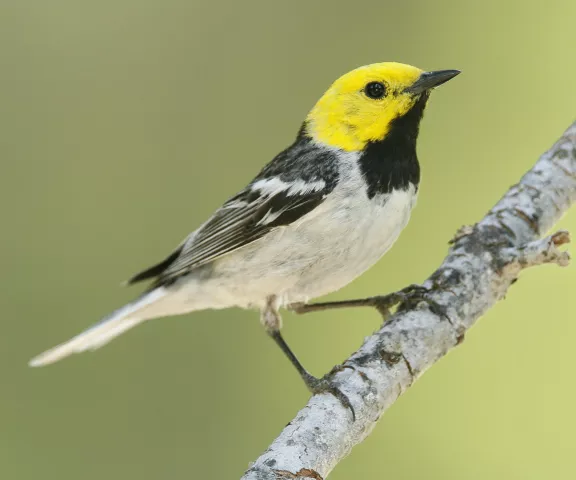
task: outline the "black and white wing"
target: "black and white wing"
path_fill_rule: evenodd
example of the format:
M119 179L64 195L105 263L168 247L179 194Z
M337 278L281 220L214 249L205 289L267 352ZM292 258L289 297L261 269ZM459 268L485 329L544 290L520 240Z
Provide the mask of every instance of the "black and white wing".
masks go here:
M173 253L162 262L132 277L128 283L132 283L156 277L159 284L170 282L176 278L192 270L215 260L263 237L273 229L291 224L318 207L334 187L337 179L337 165L333 162L329 173L324 163L325 171L311 170L308 163L308 171L300 162L302 158L302 145L296 153L293 146L274 159L247 188L229 200L203 225L186 239ZM307 161L319 160L308 156ZM284 170L279 163L284 163Z
M310 212L324 200L326 192L321 183L317 183L307 190L297 190L285 188L274 193L268 193L252 188L243 191L228 201L203 225L183 242L178 249L162 262L133 277L128 283L132 283L158 276L161 282L168 281L186 273L193 269L219 258L259 239L275 228L288 225Z

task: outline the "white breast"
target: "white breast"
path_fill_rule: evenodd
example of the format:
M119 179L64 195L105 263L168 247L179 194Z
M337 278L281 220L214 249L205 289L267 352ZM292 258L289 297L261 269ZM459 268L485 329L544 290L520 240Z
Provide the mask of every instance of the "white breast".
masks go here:
M269 295L278 296L281 304L306 301L342 288L378 261L394 243L407 223L416 198L416 189L412 184L405 190L395 190L388 194L368 198L365 183L358 166L357 157L351 154L343 158L338 185L317 208L291 225L275 230L261 239L218 261L210 275L198 284L202 291L197 293L205 299L211 298L209 308L219 308L232 305L245 306L263 304Z
M324 212L317 212L313 226L307 227L306 238L312 240L303 242L311 251L315 250L316 259L313 269L308 270L288 293L288 297L307 295L310 299L342 288L373 265L391 248L408 222L411 212L416 200L416 188L411 184L406 190L394 190L389 194L367 198L364 188L353 191L341 192L335 191L334 197L326 199ZM314 235L311 230L319 232Z

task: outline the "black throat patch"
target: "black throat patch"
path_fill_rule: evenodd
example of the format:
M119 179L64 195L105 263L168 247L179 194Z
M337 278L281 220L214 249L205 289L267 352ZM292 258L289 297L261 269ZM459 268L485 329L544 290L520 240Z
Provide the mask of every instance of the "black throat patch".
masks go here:
M423 94L411 109L403 116L392 121L389 132L383 140L369 143L365 148L359 161L361 170L367 184L367 196L372 199L375 195L389 193L393 190L406 190L411 183L417 188L420 180L420 169L416 151L416 143L420 122L422 118L428 95Z

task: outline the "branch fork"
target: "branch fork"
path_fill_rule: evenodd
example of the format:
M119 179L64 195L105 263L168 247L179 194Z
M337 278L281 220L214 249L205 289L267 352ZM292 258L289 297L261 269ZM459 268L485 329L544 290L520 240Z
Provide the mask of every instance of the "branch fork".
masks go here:
M514 268L519 271L528 267L551 263L563 267L569 266L570 260L570 254L566 251L561 251L558 247L570 243L570 236L569 232L561 230L550 236L528 243L522 247L507 249L502 252L502 256L510 262L509 268Z

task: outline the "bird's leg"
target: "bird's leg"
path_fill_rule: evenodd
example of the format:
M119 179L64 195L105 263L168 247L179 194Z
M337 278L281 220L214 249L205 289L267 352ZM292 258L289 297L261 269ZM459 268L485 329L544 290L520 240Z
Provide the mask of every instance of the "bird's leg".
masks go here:
M368 297L369 298L308 304L302 303L291 304L287 307L295 313L300 314L337 308L360 307L368 306L376 308L385 320L390 314L390 309L398 304L402 308L407 308L417 304L422 301L426 302L429 306L432 312L442 316L447 316L443 308L428 298L429 290L425 287L418 285L411 285L401 290L387 295Z
M340 301L315 303L311 304L299 303L289 305L288 308L295 313L301 314L339 308L362 307L375 307L381 315L385 318L390 314L390 309L402 301L404 297L400 291L386 295L369 297L361 299L346 300Z
M324 393L324 392L331 393L347 408L351 410L353 418L355 420L355 412L348 398L336 387L332 383L329 378L331 374L336 373L340 369L335 369L323 378L319 378L315 377L307 371L292 351L284 339L280 332L281 324L281 318L275 305L274 298L270 298L261 313L261 321L268 334L276 343L297 370L307 387L313 394ZM352 368L344 366L340 370L343 368Z

